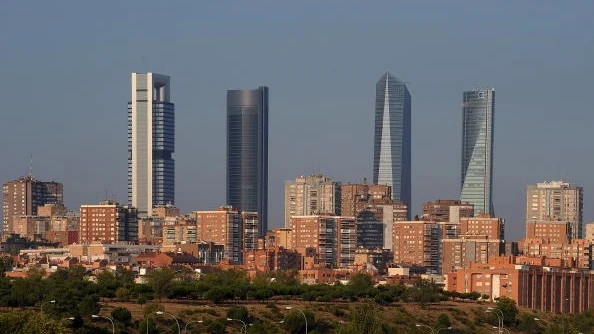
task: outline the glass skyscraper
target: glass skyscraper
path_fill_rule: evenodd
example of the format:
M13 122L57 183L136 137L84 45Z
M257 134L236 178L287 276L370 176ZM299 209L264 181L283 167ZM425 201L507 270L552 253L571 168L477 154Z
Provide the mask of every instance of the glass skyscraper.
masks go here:
M392 199L399 202L405 202L408 206L408 215L410 220L411 192L411 96L405 83L388 72L386 72L376 84L374 151L373 180L374 184L386 185L391 186Z
M493 168L493 141L495 98L495 89L475 90L463 92L463 112L461 170L461 201L473 204L475 217L482 213L494 214L492 198Z
M259 237L263 237L267 230L268 180L268 101L269 91L268 87L260 87L256 89L232 90L227 90L227 163L226 196L227 204L237 208L243 212L257 212L260 220Z
M170 76L150 73L133 73L131 78L132 88L132 98L128 105L128 196L130 205L137 208L139 216L152 216L152 207L169 204L175 204L174 195L175 166L173 157L174 149L174 105L170 100Z

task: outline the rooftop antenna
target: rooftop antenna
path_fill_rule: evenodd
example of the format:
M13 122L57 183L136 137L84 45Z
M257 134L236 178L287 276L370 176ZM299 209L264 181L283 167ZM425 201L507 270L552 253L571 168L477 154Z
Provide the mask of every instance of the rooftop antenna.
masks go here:
M31 152L30 154L30 159L29 168L29 172L28 176L31 180L32 179L33 171L33 156Z

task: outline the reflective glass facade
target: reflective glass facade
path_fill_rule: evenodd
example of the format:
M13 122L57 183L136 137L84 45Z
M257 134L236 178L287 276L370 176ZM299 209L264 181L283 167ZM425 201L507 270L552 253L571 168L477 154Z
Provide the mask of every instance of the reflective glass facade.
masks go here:
M138 209L139 216L150 216L153 207L158 205L175 204L174 193L175 166L173 157L174 149L174 130L175 126L174 111L174 104L170 102L170 95L169 90L170 80L168 76L150 73L144 74L132 73L132 100L128 105L128 190L129 204Z
M263 237L267 230L268 178L268 86L250 90L227 90L227 163L226 196L227 204L237 208L241 211L257 212L261 220L259 228L259 236Z
M470 203L474 205L474 213L476 217L481 213L494 214L492 198L493 168L493 139L495 100L495 89L479 90L467 91L463 93L463 112L461 170L461 201Z
M399 202L404 202L410 208L411 200L411 97L406 84L389 73L385 73L376 85L375 125L374 142L374 155L373 180L374 184L387 185L391 186L392 199ZM408 214L410 220L410 210Z

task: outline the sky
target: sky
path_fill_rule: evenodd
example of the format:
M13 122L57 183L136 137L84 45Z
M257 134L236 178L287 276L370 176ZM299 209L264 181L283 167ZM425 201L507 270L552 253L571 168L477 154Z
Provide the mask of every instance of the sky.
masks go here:
M283 225L283 182L305 174L322 174L342 182L372 181L373 127L376 82L386 70L406 82L412 96L412 213L421 213L423 202L460 197L462 91L475 88L496 88L494 148L494 204L497 215L506 219L506 239L524 238L525 189L528 184L561 179L584 186L584 222L594 221L593 133L594 1L248 1L58 1L3 2L0 12L0 153L0 180L6 182L27 174L32 155L34 178L64 182L65 205L72 210L110 198L127 204L127 104L131 96L130 73L151 71L171 76L171 97L176 106L176 205L184 212L213 209L225 204L226 90L269 86L269 228Z

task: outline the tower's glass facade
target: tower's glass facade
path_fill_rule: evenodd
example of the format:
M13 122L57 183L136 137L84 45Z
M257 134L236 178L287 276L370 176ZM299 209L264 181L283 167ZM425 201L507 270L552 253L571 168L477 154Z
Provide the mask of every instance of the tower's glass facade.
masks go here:
M495 97L495 89L477 90L463 92L463 112L461 170L461 201L473 204L475 216L483 213L494 214L492 198L493 170L493 140Z
M249 90L227 90L227 165L226 194L227 204L237 208L241 211L257 212L261 223L259 229L259 236L263 237L267 229L268 179L268 86Z
M175 166L173 157L174 149L174 105L170 100L170 80L168 76L150 73L142 74L132 73L132 100L128 105L128 190L129 204L137 208L139 216L151 216L153 206L175 204L174 194Z
M389 73L385 73L376 84L375 122L374 145L374 156L373 179L374 184L391 185L392 197L395 201L404 202L410 208L411 202L411 97L406 84ZM410 209L408 215L410 220Z

